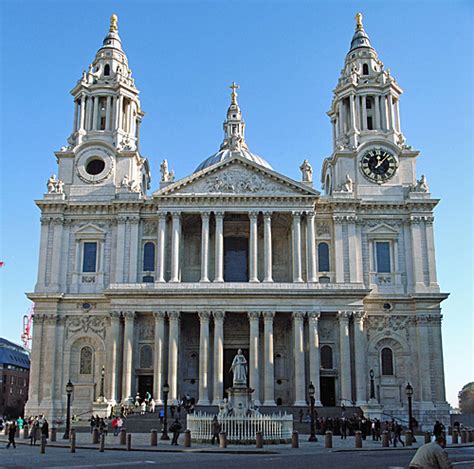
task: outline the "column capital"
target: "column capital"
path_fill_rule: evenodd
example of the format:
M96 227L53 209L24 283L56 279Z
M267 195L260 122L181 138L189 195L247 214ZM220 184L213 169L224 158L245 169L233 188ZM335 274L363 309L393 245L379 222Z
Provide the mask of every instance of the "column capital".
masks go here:
M309 321L313 321L317 323L320 318L321 314L320 311L310 311L307 313Z
M258 311L250 311L246 314L248 314L249 321L258 321L260 316L260 312Z
M217 311L213 311L212 314L215 322L216 321L223 321L225 317L225 312L223 311L219 310Z
M127 321L134 321L136 314L135 316L135 312L131 311L124 311L126 312L122 312L122 315L126 322Z
M180 312L178 311L168 311L168 316L170 321L178 321L180 317Z
M210 212L208 211L204 211L200 212L200 214L202 219L206 219L209 220L210 214Z
M264 319L264 321L270 321L272 322L275 316L275 312L273 311L262 311L262 315Z
M153 311L153 315L155 319L156 323L157 322L161 320L162 321L164 320L166 316L166 312L163 310L159 310L157 311Z
M306 313L301 311L297 311L292 313L292 317L293 321L298 322L303 322L305 317Z
M157 214L160 221L162 220L166 220L167 214L167 212L165 211L158 211Z
M348 322L350 317L350 312L346 311L339 311L337 314L337 318L339 322Z
M218 218L224 218L225 212L221 211L217 211L215 212L214 213L215 217Z
M209 311L199 311L198 314L199 318L201 322L205 321L209 321L211 314L211 312Z
M172 213L171 211L172 218L175 219L179 219L181 216L182 212L180 211L173 211Z
M258 216L259 212L260 211L258 211L253 210L248 212L248 215L251 220L254 219L256 220Z
M263 213L264 219L268 220L268 219L272 220L271 219L273 212L271 211L264 211Z
M356 321L360 321L361 322L365 319L367 315L366 315L365 311L361 310L358 310L353 312L353 316Z
M291 214L293 218L293 221L299 220L301 216L301 212L299 211L292 211Z
M314 218L315 216L315 211L313 210L308 210L310 211L306 211L306 216L309 218Z
M119 320L120 318L120 311L118 311L114 310L114 311L109 312L109 316L111 319L112 320Z

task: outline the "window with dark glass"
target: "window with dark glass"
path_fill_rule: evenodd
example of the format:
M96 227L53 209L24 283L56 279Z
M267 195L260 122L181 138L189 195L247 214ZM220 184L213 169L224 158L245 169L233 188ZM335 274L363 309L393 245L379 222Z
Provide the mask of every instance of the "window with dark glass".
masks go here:
M321 353L321 368L326 369L332 369L333 367L333 362L332 349L329 345L325 345L321 347L320 355Z
M105 130L106 128L106 119L107 105L107 101L106 97L100 97L99 102L99 119L98 126L99 130Z
M392 375L394 374L393 369L393 353L391 349L386 347L382 349L381 353L382 375Z
M85 242L83 246L83 265L82 272L96 272L97 248L97 242Z
M369 69L368 64L363 64L363 75L368 75L369 73Z
M144 345L141 347L140 354L140 368L152 368L152 349L150 345Z
M376 267L378 273L391 273L390 250L390 242L376 242Z
M367 119L367 126L368 130L373 130L373 121L372 116L368 116Z
M92 372L92 360L93 352L91 348L91 347L86 346L81 349L80 354L80 374L91 374Z
M143 270L146 271L154 271L155 269L155 247L154 243L150 242L146 242L144 246L143 265Z
M323 242L318 244L318 270L321 272L325 272L330 271L329 252L329 247L328 243Z
M106 64L104 68L104 76L109 76L110 74L110 65L108 64Z

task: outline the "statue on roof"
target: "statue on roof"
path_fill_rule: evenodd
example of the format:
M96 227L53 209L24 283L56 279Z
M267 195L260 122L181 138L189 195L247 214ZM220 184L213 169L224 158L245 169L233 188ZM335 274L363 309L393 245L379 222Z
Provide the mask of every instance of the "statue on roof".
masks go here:
M302 174L302 181L305 182L312 182L313 178L313 172L312 167L307 159L305 159L299 168L301 170Z

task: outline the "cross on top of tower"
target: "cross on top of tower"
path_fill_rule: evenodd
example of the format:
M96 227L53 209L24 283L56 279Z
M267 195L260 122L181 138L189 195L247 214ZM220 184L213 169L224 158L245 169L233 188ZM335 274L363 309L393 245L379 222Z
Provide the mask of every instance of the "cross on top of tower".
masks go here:
M232 96L231 94L232 100L232 104L237 104L237 99L236 99L238 95L237 96L236 89L240 88L241 87L234 82L236 81L233 81L231 85L228 87L232 89Z

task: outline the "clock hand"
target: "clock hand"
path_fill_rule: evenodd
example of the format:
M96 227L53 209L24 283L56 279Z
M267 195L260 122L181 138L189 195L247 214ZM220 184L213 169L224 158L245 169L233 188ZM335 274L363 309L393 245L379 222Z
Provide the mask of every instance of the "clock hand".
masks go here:
M376 168L377 168L390 156L388 155L386 156L381 160L380 159L375 167Z

